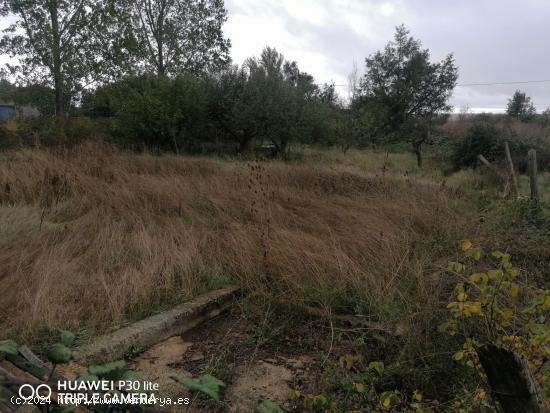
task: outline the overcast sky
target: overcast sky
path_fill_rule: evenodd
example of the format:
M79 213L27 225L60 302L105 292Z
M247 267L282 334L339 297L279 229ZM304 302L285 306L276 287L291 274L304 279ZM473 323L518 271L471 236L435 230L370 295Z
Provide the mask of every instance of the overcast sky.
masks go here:
M362 72L365 57L382 48L392 38L397 25L404 24L431 52L433 60L439 60L453 52L459 69L459 84L544 80L550 80L550 0L225 0L229 15L224 31L232 42L231 54L235 63L242 63L245 58L259 55L265 46L275 47L288 59L297 61L301 69L314 75L318 84L333 81L338 85L344 85L355 61ZM540 112L550 106L550 82L542 83L457 87L451 102L457 111L467 106L474 111L503 111L509 98L517 88L527 92ZM338 87L339 94L346 96L347 87ZM9 60L6 56L0 56L0 65ZM9 22L4 18L0 22L2 28Z
M225 27L226 34L232 41L232 56L235 63L241 63L246 57L259 55L264 46L274 46L290 60L297 60L301 69L314 75L318 83L333 81L337 84L345 84L355 59L361 71L366 56L382 48L392 37L396 26L403 23L432 53L432 59L440 60L448 53L454 53L459 70L459 84L537 80L550 79L550 0L225 0L230 15ZM500 111L504 109L508 99L517 88L526 91L540 111L550 106L550 82L514 85L457 87L451 102L458 109L468 106L474 110ZM344 95L347 89L340 86L339 91Z

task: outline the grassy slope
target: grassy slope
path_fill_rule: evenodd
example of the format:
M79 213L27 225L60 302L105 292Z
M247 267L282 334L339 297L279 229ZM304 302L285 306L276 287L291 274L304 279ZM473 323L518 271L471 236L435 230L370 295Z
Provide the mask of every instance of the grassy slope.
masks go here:
M302 148L293 162L248 163L235 160L128 154L109 147L89 144L70 151L53 152L29 150L4 153L0 165L0 336L38 344L55 329L66 328L78 332L81 340L188 299L205 290L230 281L240 283L252 293L251 313L262 344L275 347L295 334L314 337L323 355L311 383L305 386L312 391L326 394L348 406L349 376L342 377L337 358L348 352L366 352L365 363L373 357L391 364L384 388L424 389L435 398L457 395L463 388L461 372L449 357L457 343L445 341L437 331L456 280L443 270L449 260L456 258L457 241L467 237L486 249L508 250L531 281L545 282L550 254L547 234L526 222L522 204L502 200L491 181L470 170L446 177L431 163L419 171L410 154L352 151L346 155L334 150ZM402 335L381 338L377 331L346 327L337 334L323 319L312 322L300 309L300 304L330 314L355 314L385 326L398 327ZM302 337L291 348L302 346Z
M413 164L410 156L393 153L387 161L384 155L353 151L344 157L335 151L307 153L299 162L252 165L240 162L164 156L122 154L110 148L90 145L69 152L21 151L6 154L0 166L0 243L0 281L5 292L0 303L1 336L33 340L43 331L64 327L95 334L131 319L139 318L232 279L254 289L285 295L295 301L347 310L353 308L395 318L417 311L415 302L429 300L428 291L441 286L426 274L443 265L457 238L469 236L465 218L457 215L449 205L462 201L450 199L439 183L427 178L414 180L406 173ZM384 163L388 172L381 174Z

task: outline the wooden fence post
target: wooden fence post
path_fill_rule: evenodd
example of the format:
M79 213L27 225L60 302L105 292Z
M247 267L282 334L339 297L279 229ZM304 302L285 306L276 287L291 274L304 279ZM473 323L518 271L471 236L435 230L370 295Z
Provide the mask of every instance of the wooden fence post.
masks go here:
M500 173L497 168L492 165L483 155L479 154L478 155L478 160L484 165L492 171L497 176L500 178L502 178L501 174Z
M515 174L514 167L512 159L508 142L505 142L505 152L508 165L510 172L511 179L512 183L512 186L514 193L515 198L519 197L519 191L517 179Z
M488 345L477 349L478 356L484 371L485 371L492 395L500 404L504 413L550 413L550 407L545 399L544 393L530 369L526 360L512 352L492 345Z
M528 171L530 180L531 200L538 200L539 198L538 178L537 175L537 165L536 150L532 149L528 151L528 160L529 164L528 167Z
M504 192L507 193L508 191L508 181L504 175L493 165L482 155L478 153L478 160L484 165L491 171L494 173L494 174L501 182L504 188Z

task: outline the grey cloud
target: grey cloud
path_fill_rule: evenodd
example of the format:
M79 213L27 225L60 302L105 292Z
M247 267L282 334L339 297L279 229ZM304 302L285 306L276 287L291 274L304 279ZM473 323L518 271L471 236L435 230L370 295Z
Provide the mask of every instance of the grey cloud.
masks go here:
M550 79L550 24L550 1L546 0L465 0L459 1L441 0L326 0L317 2L315 7L322 7L328 17L322 23L314 24L305 15L303 20L292 16L280 1L266 0L241 1L229 0L228 5L230 13L245 14L252 19L259 14L280 20L286 31L299 40L304 52L315 52L323 55L333 78L342 80L350 72L354 58L360 67L365 57L381 48L391 39L395 26L403 23L410 29L413 36L421 39L425 47L429 48L435 61L449 53L453 52L460 71L459 83L487 82ZM550 105L550 83L537 84L466 87L456 89L452 102L457 108L462 106L496 108L505 107L508 97L517 89L525 90L532 98L536 106L541 110ZM331 79L320 78L319 73L312 72L321 82ZM395 13L383 13L383 8L390 10L390 5Z

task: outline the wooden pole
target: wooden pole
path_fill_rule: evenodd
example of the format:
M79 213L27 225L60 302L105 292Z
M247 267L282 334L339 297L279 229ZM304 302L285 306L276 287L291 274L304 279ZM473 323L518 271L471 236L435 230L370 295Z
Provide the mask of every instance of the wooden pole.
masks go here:
M497 170L496 169L483 155L479 154L478 157L478 158L480 162L498 175L499 175Z
M483 155L479 154L478 156L478 160L484 165L492 171L500 180L505 181L505 180L499 170L486 159Z
M538 178L537 175L537 165L536 150L532 149L528 152L529 165L528 169L530 181L531 199L534 200L538 200L539 198Z
M550 413L550 407L547 403L543 392L541 388L530 369L526 360L507 350L492 345L488 345L477 349L478 356L488 381L494 399L498 400L502 408L505 413Z
M502 184L503 186L503 190L504 194L508 194L508 179L493 165L482 155L478 153L478 160L491 171L494 173L494 174Z
M508 142L505 142L505 152L508 165L510 172L511 179L512 183L512 186L514 193L515 198L519 197L519 191L517 179L515 173L513 162Z

